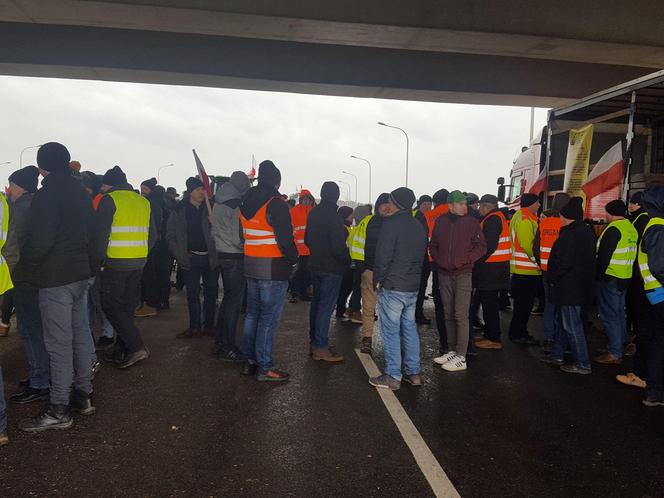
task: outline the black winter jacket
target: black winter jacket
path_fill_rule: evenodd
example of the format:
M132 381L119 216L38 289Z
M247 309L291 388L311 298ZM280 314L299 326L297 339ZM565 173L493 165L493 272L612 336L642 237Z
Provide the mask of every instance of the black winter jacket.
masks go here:
M363 267L369 270L373 271L374 267L376 251L382 225L385 218L376 213L367 224L367 227L365 241L365 248L364 252L365 258Z
M486 259L496 250L502 230L502 225L500 219L496 216L488 216L491 214L500 210L496 209L488 214L482 228L483 233L486 244L486 254L479 260L475 264L473 274L475 286L479 290L501 290L509 288L510 276L510 264L509 260L504 262L496 262L486 263Z
M93 211L91 198L67 168L50 173L44 180L41 189L35 194L31 204L26 241L18 265L23 279L37 288L49 288L62 286L90 278L93 273L91 269L97 265L93 247Z
M346 242L348 231L344 225L343 221L337 214L337 204L322 199L320 204L314 207L308 215L304 241L310 252L308 266L310 270L330 273L343 274L350 265L350 257Z
M642 247L644 251L648 256L648 265L651 272L660 282L664 283L664 225L654 225L646 231L642 239ZM651 218L664 218L664 188L658 188L656 192L649 193L648 197L649 203L648 208L648 212Z
M596 238L592 228L580 221L576 221L571 224L561 228L560 234L553 246L550 256L546 281L550 287L550 302L557 305L573 305L578 306L591 304L595 294L595 274L596 264L595 260L596 244Z
M166 240L170 253L176 260L179 266L184 270L189 270L191 256L189 252L186 209L188 203L190 203L189 199L186 195L183 200L179 203L174 212L169 215L166 233ZM217 254L211 232L211 228L207 209L200 210L202 231L207 247L209 264L212 269L217 268Z
M402 210L384 219L380 232L376 252L373 274L374 285L380 284L382 289L404 292L415 292L419 290L422 267L422 255L427 248L428 239L419 221L414 218L410 210Z

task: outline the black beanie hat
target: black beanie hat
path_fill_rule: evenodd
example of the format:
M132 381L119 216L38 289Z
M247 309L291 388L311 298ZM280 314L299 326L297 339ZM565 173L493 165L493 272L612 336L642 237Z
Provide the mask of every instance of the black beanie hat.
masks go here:
M422 205L423 203L428 202L433 202L433 200L431 196L427 194L422 194L417 201L417 205L418 207Z
M166 189L166 193L168 194L172 194L177 196L178 195L176 189L173 187L169 187Z
M568 219L578 221L582 221L584 216L583 207L583 199L580 197L572 197L568 203L561 209L560 214L564 217Z
M158 183L156 178L153 177L142 182L141 185L142 186L146 186L152 190L156 187Z
M281 181L281 174L278 168L274 164L271 160L266 160L259 163L258 178L258 184L266 184L272 187L276 187L280 185Z
M39 171L37 167L32 165L21 168L10 175L8 180L22 188L28 192L36 192L38 184Z
M381 193L378 197L375 203L374 208L377 213L380 205L386 204L390 202L390 194L388 193Z
M479 200L480 204L485 203L494 205L498 205L499 200L498 200L497 196L496 196L492 194L484 194Z
M447 189L441 189L434 193L434 194L432 198L434 204L438 205L447 203L449 192Z
M537 194L529 193L524 193L521 197L520 203L520 207L527 207L531 206L536 202L539 200L539 196Z
M414 202L415 204L416 198L414 192L410 189L406 187L399 187L391 192L389 197L390 201L394 204L401 210L408 210L412 209Z
M111 186L115 186L127 183L127 179L125 174L120 167L116 165L105 173L102 179L103 184Z
M186 193L190 193L197 188L201 187L205 187L202 181L197 177L191 177L186 180Z
M630 199L629 202L633 204L638 204L636 205L642 206L643 200L643 192L640 191L633 194Z
M320 191L321 199L329 202L336 203L340 196L340 190L338 186L335 182L327 181L323 183Z
M81 179L83 186L91 190L92 195L96 195L99 191L102 184L101 176L98 175L93 172L89 171L85 171L81 173Z
M68 168L71 157L69 152L65 146L59 143L53 142L49 142L40 147L37 153L37 165L43 170L50 172Z
M465 194L466 196L466 200L468 205L474 204L480 202L480 199L478 195L474 193L470 192Z
M626 214L627 208L625 204L622 200L613 200L606 204L605 209L608 214L615 216L625 216Z

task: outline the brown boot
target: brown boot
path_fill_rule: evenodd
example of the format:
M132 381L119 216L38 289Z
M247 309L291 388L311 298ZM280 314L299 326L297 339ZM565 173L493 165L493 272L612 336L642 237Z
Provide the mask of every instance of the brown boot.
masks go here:
M362 324L362 316L361 312L352 312L350 321L355 324Z
M622 360L608 352L601 355L595 357L593 360L594 361L601 364L612 365L621 365Z
M313 360L334 363L342 362L345 358L343 356L335 354L328 348L314 348L312 356Z
M360 347L360 353L367 354L371 354L372 350L372 337L362 337Z
M176 338L194 338L201 337L201 334L200 330L196 329L189 328L184 331L180 333L176 334Z
M10 326L11 325L0 322L0 337L7 337L9 333Z
M134 316L137 317L149 317L156 316L157 314L157 309L153 307L146 304L142 305L139 309L135 311Z
M502 343L489 340L490 339L483 338L475 342L475 346L480 349L487 349L502 350Z

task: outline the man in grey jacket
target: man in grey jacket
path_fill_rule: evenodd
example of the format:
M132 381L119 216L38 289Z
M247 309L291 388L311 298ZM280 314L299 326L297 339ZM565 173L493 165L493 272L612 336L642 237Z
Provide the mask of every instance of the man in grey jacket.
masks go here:
M218 313L216 324L214 352L223 359L230 361L242 361L242 356L236 345L236 331L246 286L246 280L244 276L244 242L241 234L240 211L242 196L250 189L250 182L246 174L240 171L234 171L229 181L221 185L215 195L215 203L213 208L211 232L216 249L223 285L223 297Z

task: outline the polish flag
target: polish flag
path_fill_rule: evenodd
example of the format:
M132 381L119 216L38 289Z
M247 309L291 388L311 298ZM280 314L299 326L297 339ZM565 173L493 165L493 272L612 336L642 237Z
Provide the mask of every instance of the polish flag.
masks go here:
M247 175L250 179L254 179L256 176L256 161L254 156L252 153L252 165L251 169L247 174Z
M528 192L532 194L538 195L546 189L547 181L546 172L545 168L540 174L535 182L531 187Z
M209 177L202 163L195 150L196 149L192 149L193 154L194 156L199 178L202 182L206 190L208 197L212 196L210 181Z
M605 153L598 161L582 187L582 189L586 195L586 200L591 199L622 184L624 173L624 162L622 152L622 143L618 142Z

